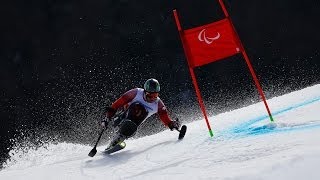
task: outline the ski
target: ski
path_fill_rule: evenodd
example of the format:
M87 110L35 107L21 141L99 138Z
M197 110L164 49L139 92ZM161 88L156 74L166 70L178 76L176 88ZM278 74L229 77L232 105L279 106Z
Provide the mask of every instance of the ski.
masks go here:
M121 150L125 148L126 145L125 142L121 142L121 143L115 145L115 146L107 148L108 149L105 149L104 153L107 154L111 154Z

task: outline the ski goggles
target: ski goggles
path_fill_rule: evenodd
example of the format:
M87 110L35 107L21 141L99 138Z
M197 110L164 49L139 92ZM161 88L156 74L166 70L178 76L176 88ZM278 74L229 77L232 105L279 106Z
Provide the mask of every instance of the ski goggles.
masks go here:
M160 93L154 92L145 92L145 96L147 101L149 102L153 102L154 101L158 98L159 94Z

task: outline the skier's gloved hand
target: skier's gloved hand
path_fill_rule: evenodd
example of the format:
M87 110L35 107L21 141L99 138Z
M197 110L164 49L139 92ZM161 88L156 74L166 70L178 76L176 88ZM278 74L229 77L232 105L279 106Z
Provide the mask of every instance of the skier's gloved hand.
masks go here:
M181 124L179 120L177 118L176 121L171 121L168 125L168 126L172 132L175 128L176 129L178 130L180 128Z
M116 110L111 107L107 107L106 110L106 117L110 119L111 118L115 115L116 111Z
M105 117L101 122L101 124L99 124L103 127L101 128L106 128L108 124L109 120L108 117Z

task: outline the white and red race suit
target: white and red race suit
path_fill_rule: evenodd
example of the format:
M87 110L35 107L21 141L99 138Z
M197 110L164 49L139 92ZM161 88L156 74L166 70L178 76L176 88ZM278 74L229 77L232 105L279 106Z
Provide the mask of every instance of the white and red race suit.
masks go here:
M132 103L139 103L143 105L146 109L148 113L146 117L142 122L144 121L151 116L156 113L159 115L160 119L163 123L164 125L168 126L169 124L172 120L169 118L168 113L164 104L162 100L158 97L155 101L151 102L147 102L145 99L144 93L144 89L140 88L135 88L126 92L110 106L115 110L117 110L120 108L125 108L129 107Z

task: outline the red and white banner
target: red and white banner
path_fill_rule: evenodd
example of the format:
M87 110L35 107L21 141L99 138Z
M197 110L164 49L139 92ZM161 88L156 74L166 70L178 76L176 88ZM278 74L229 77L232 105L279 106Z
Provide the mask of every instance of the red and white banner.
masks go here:
M229 19L224 19L213 23L198 27L186 30L181 34L187 49L189 64L193 67L201 66L224 58L234 55L241 52L240 45L238 41Z
M222 0L218 0L226 18L216 22L186 30L183 30L180 23L176 9L173 12L176 23L182 42L183 47L187 58L192 81L194 85L198 101L203 114L207 124L211 138L213 135L213 131L212 131L200 91L196 78L194 71L194 67L198 67L216 61L232 56L241 52L247 64L256 86L261 97L264 103L268 113L271 121L273 121L273 118L262 89L260 84L249 59L237 34L232 24L231 20Z

